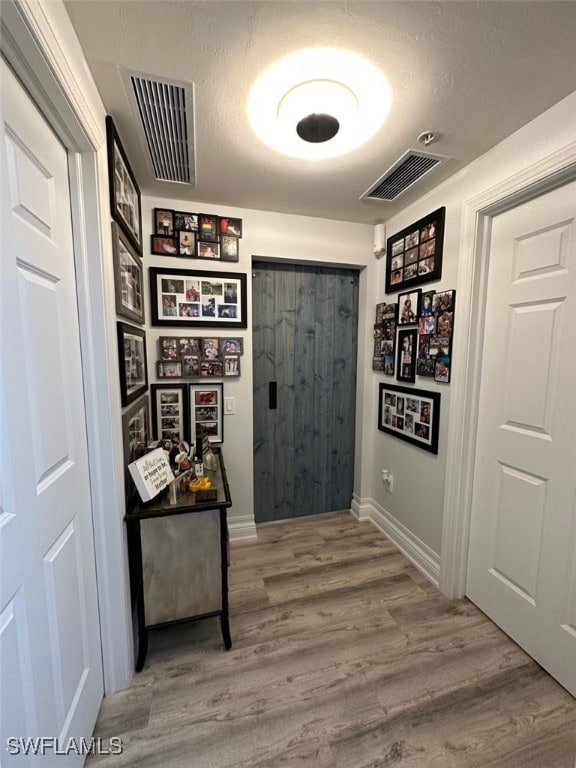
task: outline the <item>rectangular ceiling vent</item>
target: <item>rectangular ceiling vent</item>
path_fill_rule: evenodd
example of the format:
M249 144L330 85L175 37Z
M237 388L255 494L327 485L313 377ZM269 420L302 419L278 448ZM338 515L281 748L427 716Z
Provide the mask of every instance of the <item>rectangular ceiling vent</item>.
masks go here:
M431 154L410 149L395 163L365 192L361 195L360 199L368 199L384 201L391 201L395 199L436 167L444 158Z
M158 78L140 73L125 70L121 71L134 114L137 116L142 143L147 151L147 157L153 173L157 180L191 185L195 186L194 117L194 103L193 84Z

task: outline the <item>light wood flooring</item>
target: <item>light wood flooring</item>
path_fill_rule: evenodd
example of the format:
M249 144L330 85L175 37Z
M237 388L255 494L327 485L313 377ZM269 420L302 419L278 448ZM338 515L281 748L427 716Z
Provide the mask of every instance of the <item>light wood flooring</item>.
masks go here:
M94 736L123 738L124 755L90 758L86 764L117 768L379 768L398 765L407 768L574 768L576 752L576 701L467 600L446 600L370 523L359 523L347 512L259 527L257 541L232 544L230 575L232 650L225 653L216 619L152 633L147 665L128 690L104 699Z

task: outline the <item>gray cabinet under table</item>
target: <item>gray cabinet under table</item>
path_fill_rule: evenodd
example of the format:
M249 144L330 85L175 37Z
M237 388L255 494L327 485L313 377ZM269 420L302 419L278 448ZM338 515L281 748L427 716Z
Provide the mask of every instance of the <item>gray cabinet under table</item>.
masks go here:
M169 505L166 499L139 505L127 515L131 583L136 610L138 631L137 672L142 669L146 656L149 630L168 626L183 622L216 616L220 618L225 649L231 648L228 601L228 548L227 509L232 505L221 451L216 449L217 469L205 473L212 480L212 488L216 490L216 500L197 503L195 493L186 493L173 505Z

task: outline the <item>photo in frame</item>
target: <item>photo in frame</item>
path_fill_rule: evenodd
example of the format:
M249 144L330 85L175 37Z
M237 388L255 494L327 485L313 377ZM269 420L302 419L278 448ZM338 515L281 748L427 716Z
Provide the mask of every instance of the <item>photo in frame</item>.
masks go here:
M138 494L127 466L143 455L146 451L151 438L149 407L149 398L146 394L132 404L122 415L123 447L125 474L125 489L126 505L129 512L138 497Z
M174 211L169 209L154 208L153 212L154 216L154 232L159 235L166 236L173 236L175 232L174 217Z
M239 238L232 235L220 235L220 261L239 262Z
M150 250L152 255L171 256L178 256L178 240L175 236L152 235L151 238Z
M125 233L136 252L141 255L142 249L141 198L139 188L111 116L106 116L107 149L110 203L112 216Z
M229 217L219 217L219 231L221 235L228 235L242 239L243 233L242 219Z
M212 443L223 443L223 383L217 383L189 384L189 402L190 442L194 444L197 438L207 438Z
M131 403L148 389L146 347L146 330L118 321L117 326L121 399L123 407Z
M198 230L198 214L190 212L178 211L174 211L174 225L175 231L187 231L196 233Z
M223 375L226 377L240 377L240 355L225 354L223 357Z
M203 241L218 242L220 233L219 222L219 218L217 215L205 214L200 213L198 216L198 238Z
M455 313L456 293L455 289L437 292L427 292L422 296L418 330L419 334L418 341L417 375L432 378L439 383L450 383L453 330Z
M196 250L196 257L202 259L220 260L220 247L218 243L212 242L205 242L198 240Z
M398 295L398 325L412 325L417 324L418 318L421 290L417 290L405 292Z
M398 307L397 303L387 303L383 302L376 305L376 321L374 327L374 349L372 363L372 369L390 375L394 375L395 369L395 345Z
M160 362L166 362L179 361L181 358L181 354L179 340L177 337L171 337L159 336L160 358Z
M414 384L416 372L417 348L418 333L416 329L399 329L397 343L398 347L397 356L397 370L396 377L398 380Z
M438 454L441 394L413 388L387 384L383 382L379 386L378 419L378 429L435 454Z
M441 279L444 236L445 207L441 207L387 239L386 274L386 294L399 290L407 290L413 287Z
M152 411L152 430L156 440L169 440L182 441L188 439L189 422L187 388L186 384L153 384L150 388Z
M183 365L182 361L175 361L167 362L157 361L157 378L161 379L166 378L181 378L183 375Z
M243 355L243 339L239 337L235 337L233 338L219 338L220 352L221 355L226 354L234 354Z
M116 222L112 222L112 236L116 307L116 313L142 325L145 321L145 311L144 306L143 283L144 278L142 261L134 249L126 235Z
M156 326L220 328L247 328L246 274L151 267L149 270L152 324Z

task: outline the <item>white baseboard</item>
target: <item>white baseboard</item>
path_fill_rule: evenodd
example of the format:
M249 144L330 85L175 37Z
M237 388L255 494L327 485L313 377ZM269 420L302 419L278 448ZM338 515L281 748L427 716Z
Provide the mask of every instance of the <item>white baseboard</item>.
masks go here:
M228 528L230 541L233 541L257 538L256 524L252 515L244 515L242 516L236 516L228 518Z
M437 587L439 583L440 569L440 558L435 552L381 506L371 498L360 498L355 493L351 506L351 513L360 521L369 521L383 533L412 564Z

